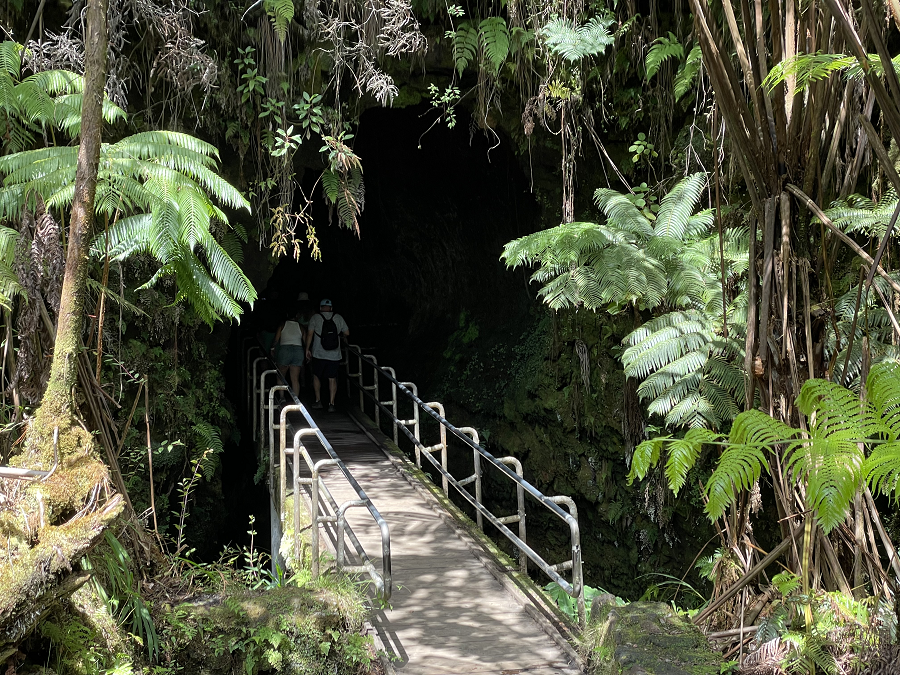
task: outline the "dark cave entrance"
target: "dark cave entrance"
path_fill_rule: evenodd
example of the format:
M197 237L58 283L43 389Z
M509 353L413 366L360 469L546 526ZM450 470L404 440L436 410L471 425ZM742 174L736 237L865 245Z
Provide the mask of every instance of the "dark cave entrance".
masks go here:
M479 316L498 328L520 326L528 320L534 296L521 272L511 273L500 259L504 243L538 229L540 209L531 189L531 181L507 139L490 141L479 129L471 132L468 118L461 116L454 130L439 124L430 129L434 116L426 105L395 110L376 108L363 113L354 148L363 161L366 192L365 208L360 219L361 236L330 222L317 187L313 216L323 255L320 262L303 255L299 261L288 258L278 261L259 296L274 297L285 313L300 292L307 292L315 304L327 296L350 326L351 342L376 355L380 364L394 366L401 379L415 381L427 398L449 337L459 326L462 313ZM269 511L265 486L254 482L255 452L241 380L241 336L253 334L260 312L248 314L239 330L233 330L228 359L228 393L242 423L241 443L227 450L223 463L223 483L229 527L222 537L246 545L248 516L254 513L260 542L267 541ZM308 193L320 170L310 168L303 183ZM269 256L255 251L247 255Z

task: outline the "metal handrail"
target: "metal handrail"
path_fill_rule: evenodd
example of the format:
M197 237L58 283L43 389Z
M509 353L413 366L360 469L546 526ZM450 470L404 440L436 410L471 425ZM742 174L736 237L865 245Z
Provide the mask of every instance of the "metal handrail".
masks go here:
M548 497L523 478L521 463L513 457L497 458L479 445L477 431L468 427L458 428L445 419L442 405L436 402L428 403L420 399L414 385L398 380L393 369L379 366L375 357L363 354L358 345L347 345L347 357L344 362L349 380L360 392L360 408L364 412L363 402L366 397L375 402L375 421L379 421L379 411L384 411L392 421L395 443L400 431L414 444L417 464L420 468L423 454L441 475L443 492L448 495L449 485L453 485L457 490L475 509L478 526L483 529L483 519L487 519L520 550L520 565L523 572L527 572L527 559L531 559L540 570L577 601L578 615L582 626L585 622L583 571L577 508L573 500L565 496ZM569 526L570 531L572 559L552 566L526 543L524 496L526 492ZM482 504L481 475L482 460L492 466L516 484L518 510L515 516L497 517ZM473 450L475 473L467 478L457 480L447 469L447 431ZM427 447L420 439L420 409L439 423L440 443ZM399 419L396 413L398 406L397 394L398 390L414 403L414 415L412 419ZM379 392L379 373L391 383L393 400L381 402ZM373 368L373 383L365 386L363 379L363 361ZM358 364L357 372L350 372L350 354L356 355ZM572 583L567 581L558 574L567 570L572 570ZM514 534L506 525L519 523L519 535ZM476 495L472 496L465 486L474 482ZM441 451L440 463L432 454ZM565 505L568 511L561 508L560 504Z
M314 530L311 539L312 574L315 579L319 573L318 548L318 526L333 523L335 527L336 553L337 567L345 571L367 573L373 582L378 596L384 603L390 599L392 592L391 554L389 526L332 446L305 407L291 390L285 378L268 356L253 357L255 351L264 352L258 343L247 349L248 405L251 410L254 439L258 438L261 456L269 446L269 489L274 499L277 490L278 511L283 526L287 515L285 511L286 489L286 456L292 454L294 499L294 550L299 559L300 549L298 522L300 517L298 496L300 484L311 485L311 520ZM351 508L366 508L379 528L382 553L382 570L378 571L346 520L346 511ZM336 466L358 497L339 505L318 473L325 466ZM287 414L300 412L309 427L296 431L292 448L287 447ZM312 436L316 437L328 455L328 459L313 462L301 439ZM287 391L294 403L282 408L277 425L274 419L275 406L274 397L278 391ZM345 559L345 536L350 540L362 564L349 566ZM299 457L303 458L311 472L311 478L299 478ZM333 515L324 514L319 493L324 496L332 510ZM278 464L275 463L275 445L274 432L279 429ZM275 375L276 383L268 388L265 381L269 375ZM279 481L275 481L275 466L279 466ZM263 371L259 371L259 363L264 362ZM264 427L269 427L266 435Z

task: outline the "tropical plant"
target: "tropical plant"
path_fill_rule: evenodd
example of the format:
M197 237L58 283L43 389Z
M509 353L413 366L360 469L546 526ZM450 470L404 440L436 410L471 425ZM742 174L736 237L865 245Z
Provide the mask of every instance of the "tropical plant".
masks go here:
M222 318L235 319L241 314L240 302L253 302L256 291L239 267L240 249L234 233L221 234L222 244L214 237L214 227L228 227L228 217L212 202L214 197L230 208L250 208L243 196L215 172L218 153L213 146L188 135L172 132L158 131L138 133L102 147L95 205L96 214L109 225L94 241L91 253L98 258L108 255L110 260L121 260L136 253L150 253L162 266L144 285L150 287L165 277L173 276L178 288L178 300L185 299L209 325ZM5 177L0 194L0 219L15 220L23 208L33 205L34 195L41 195L49 209L64 210L72 204L77 148L63 145L17 153L0 158L0 173Z
M554 18L540 30L540 34L545 43L552 53L570 62L577 62L586 57L601 54L605 48L613 43L613 37L608 29L615 21L610 17L595 16L580 26L560 18Z
M746 318L746 301L740 293L723 304L721 266L724 260L726 279L737 280L746 269L746 231L732 228L724 237L721 256L718 235L711 234L712 211L695 211L707 177L700 172L681 180L662 199L657 214L643 212L630 197L606 188L595 191L595 202L608 218L601 224L579 222L565 224L509 242L502 253L509 267L538 265L531 279L542 284L539 294L554 309L572 307L619 312L630 306L658 314L623 340L628 347L621 358L628 376L644 380L637 391L653 412L664 417L670 426L719 428L738 413L745 378L738 364L744 359L740 338Z
M797 401L798 410L808 419L807 429L794 428L758 410L750 410L737 415L728 436L694 428L681 439L662 437L642 442L635 451L628 479L642 478L667 454L666 473L671 489L677 493L684 486L688 473L696 464L705 445L722 446L721 456L705 486L707 501L706 511L711 520L720 518L741 492L752 488L763 473L775 474L775 480L802 484L805 504L826 534L846 519L856 492L867 486L876 493L900 499L900 361L886 361L873 366L866 382L866 398L861 402L858 394L835 383L819 379L806 380Z
M684 55L684 47L673 33L669 32L667 36L662 36L656 39L648 52L645 60L646 78L649 80L657 73L662 65L670 58L682 59Z

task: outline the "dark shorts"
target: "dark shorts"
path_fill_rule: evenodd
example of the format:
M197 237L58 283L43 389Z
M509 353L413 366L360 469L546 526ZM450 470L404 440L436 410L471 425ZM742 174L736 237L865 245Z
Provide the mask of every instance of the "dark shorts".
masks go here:
M276 363L283 366L303 366L305 362L305 350L303 346L297 345L279 345L276 349Z
M338 377L338 373L340 362L331 360L312 358L312 373L321 380L326 379L335 379Z

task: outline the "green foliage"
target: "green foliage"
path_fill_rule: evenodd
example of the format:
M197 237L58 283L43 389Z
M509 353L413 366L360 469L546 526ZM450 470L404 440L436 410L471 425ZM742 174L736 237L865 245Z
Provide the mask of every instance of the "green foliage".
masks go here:
M808 431L802 433L758 410L745 411L735 418L729 436L691 430L682 440L665 437L645 441L636 448L628 480L641 479L659 462L664 449L671 454L666 473L671 488L676 491L683 486L686 473L695 465L703 446L708 444L723 445L724 449L704 489L708 500L706 511L711 520L721 517L740 491L749 490L764 472L772 471L768 456L783 447L783 470L787 478L804 486L806 505L826 534L845 520L853 497L865 481L874 492L899 498L900 477L900 362L883 362L873 365L866 383L867 399L862 403L854 392L829 381L813 379L804 383L797 401L798 409L808 418Z
M763 86L770 90L786 82L791 77L796 78L797 89L801 91L813 83L827 78L832 75L843 71L848 79L861 79L864 74L864 68L854 56L818 52L814 54L800 53L775 65L763 81ZM884 76L884 71L879 54L867 54L868 65L877 76ZM892 59L891 64L895 71L900 71L900 54Z
M689 53L686 60L681 64L674 80L673 91L676 101L679 100L692 89L695 80L702 65L702 52L699 44L695 44L692 48Z
M144 647L151 661L155 660L159 653L160 645L155 626L149 610L140 594L140 588L133 571L135 566L129 554L115 536L108 530L103 533L108 549L104 549L99 563L95 566L88 557L83 560L83 566L89 570L99 569L107 588L101 584L97 576L92 577L92 582L97 593L121 627L128 626L129 631Z
M279 40L283 42L286 39L288 27L293 19L295 11L293 0L265 0L264 4L264 8L271 20L274 31Z
M632 159L633 163L637 164L643 162L649 163L650 160L658 157L658 153L654 150L654 145L647 140L646 134L641 132L629 148L629 152L633 154Z
M209 325L222 318L237 318L241 312L240 302L252 302L257 295L247 277L213 234L214 224L228 225L228 217L213 203L213 198L232 208L249 208L249 204L237 190L215 173L218 151L212 146L186 134L156 131L136 134L102 147L95 205L98 216L112 223L107 234L101 234L94 242L92 253L98 257L108 254L111 260L122 260L137 253L150 253L162 265L144 285L149 288L165 277L174 277L178 286L177 300L185 299ZM74 194L77 147L56 147L20 152L0 158L0 174L4 175L4 185L0 192L0 219L13 220L36 193L42 195L49 209L63 211L70 207ZM198 255L198 249L203 252L205 264Z
M786 570L774 576L771 581L777 593L771 609L760 621L755 640L758 645L769 644L777 649L780 643L786 647L786 653L779 666L787 672L810 672L811 666L826 673L838 673L837 658L854 651L859 655L876 644L880 636L891 636L896 630L896 619L890 606L882 598L870 597L859 600L840 592L813 592L808 595L801 593L801 580L796 574Z
M474 66L481 55L480 66L493 77L498 76L502 66L514 49L521 48L531 35L520 29L515 35L511 34L505 18L495 16L484 19L476 26L469 22L463 22L453 31L447 31L444 36L452 42L454 64L459 77L470 66Z
M21 79L22 56L25 50L20 44L10 41L0 42L0 135L3 139L4 152L18 152L31 148L42 133L54 129L62 131L71 138L76 138L80 130L83 78L75 73L62 70L46 71ZM103 106L104 119L110 124L124 118L124 111L105 99Z
M608 218L604 224L569 223L507 243L503 256L510 267L539 264L531 279L544 284L538 293L555 309L580 305L593 310L622 311L628 304L662 313L624 338L626 349L621 358L628 376L643 379L638 391L653 413L663 416L669 426L720 428L737 414L744 388L742 327L746 321L746 297L740 292L728 305L729 335L724 337L718 236L711 233L712 215L709 211L694 212L706 181L704 174L694 174L680 181L663 198L655 215L638 208L635 198L606 188L595 191L595 202ZM726 278L736 284L747 267L747 233L733 228L724 235Z
M479 45L479 34L477 28L473 26L468 22L463 22L457 28L455 32L451 31L447 32L446 37L452 40L453 48L453 57L455 66L458 73L461 77L466 68L471 64L475 63Z
M651 80L665 61L671 58L682 59L684 55L684 48L673 33L669 32L667 36L658 37L651 46L647 54L645 62L646 79Z
M15 297L25 294L14 271L15 253L18 232L11 228L0 225L0 306L11 312Z
M479 34L486 64L490 67L489 72L496 75L509 54L510 42L509 31L505 20L501 17L490 17L483 20L479 25Z
M608 29L614 22L613 18L596 16L581 26L574 25L570 22L561 18L554 18L538 32L552 54L559 56L570 62L577 62L586 57L601 54L613 43L613 38Z
M544 590L564 614L574 621L578 622L578 614L577 599L572 597L556 582L551 582L543 587ZM606 590L585 585L584 588L584 594L586 621L590 624L591 608L593 598L602 594L609 594ZM623 606L627 603L621 597L615 596L615 606Z

